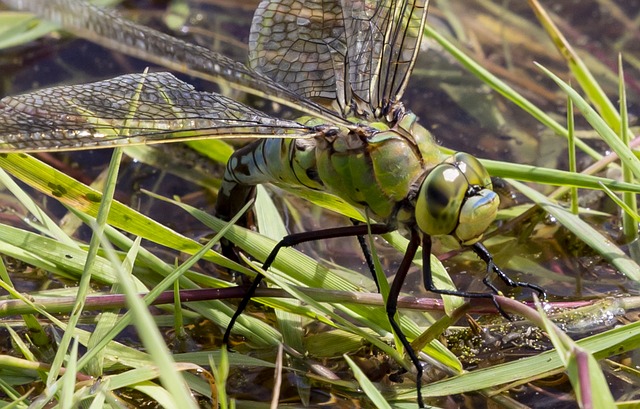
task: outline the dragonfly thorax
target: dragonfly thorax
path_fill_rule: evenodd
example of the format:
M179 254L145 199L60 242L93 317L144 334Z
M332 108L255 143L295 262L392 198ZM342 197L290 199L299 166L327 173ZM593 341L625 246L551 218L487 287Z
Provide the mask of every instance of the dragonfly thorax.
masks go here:
M453 235L462 245L470 245L480 240L484 232L495 219L499 204L499 196L491 190L492 186L489 174L479 161L473 156L463 153L457 153L434 167L425 178L420 187L415 209L415 218L419 229L429 235Z

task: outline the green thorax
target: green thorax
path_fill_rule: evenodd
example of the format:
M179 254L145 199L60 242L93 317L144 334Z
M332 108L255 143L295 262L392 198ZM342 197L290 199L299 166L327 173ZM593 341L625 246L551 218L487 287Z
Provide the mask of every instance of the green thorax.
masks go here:
M316 145L313 153L296 151L294 163L306 163L307 171L316 172L324 190L337 196L357 207L368 210L372 216L381 221L387 221L398 216L398 212L406 209L401 218L413 218L412 205L413 199L420 184L428 171L444 159L429 132L417 122L415 114L409 112L403 114L391 127L384 123L361 124L355 129L316 139Z

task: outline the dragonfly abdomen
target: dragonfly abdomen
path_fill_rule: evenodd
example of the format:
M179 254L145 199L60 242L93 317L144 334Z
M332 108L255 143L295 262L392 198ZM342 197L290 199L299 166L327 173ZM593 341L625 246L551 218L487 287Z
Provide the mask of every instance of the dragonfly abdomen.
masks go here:
M363 210L367 209L371 216L381 221L395 222L394 218L401 204L408 205L408 200L416 191L426 172L423 155L412 140L392 129L382 130L361 126L353 130L327 134L311 139L261 139L235 152L228 162L217 206L218 216L229 219L253 196L255 184L271 183L285 189L299 192L301 188L328 192Z
M227 163L224 177L216 205L216 214L220 217L227 220L234 216L255 194L255 186L259 184L271 183L286 189L293 187L315 190L325 190L322 182L318 177L316 166L316 141L312 139L280 139L272 138L257 140L235 151Z

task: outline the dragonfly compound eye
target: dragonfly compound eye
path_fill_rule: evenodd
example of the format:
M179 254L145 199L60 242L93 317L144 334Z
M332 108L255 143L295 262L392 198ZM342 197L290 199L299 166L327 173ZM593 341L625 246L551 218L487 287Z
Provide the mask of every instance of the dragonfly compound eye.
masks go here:
M455 237L464 245L470 245L481 239L484 232L495 219L499 204L499 197L491 190L484 187L491 187L489 175L477 159L467 154L456 154L455 156L435 167L426 177L421 187L416 205L416 221L420 230L429 235L451 235Z
M463 174L454 164L446 163L440 163L427 176L421 186L416 206L416 222L422 231L430 235L443 235L452 234L458 224L458 217L468 190L470 186Z
M491 189L491 181L490 176L485 168L478 159L471 155L462 152L458 152L445 161L455 165L465 176L470 186L478 186Z

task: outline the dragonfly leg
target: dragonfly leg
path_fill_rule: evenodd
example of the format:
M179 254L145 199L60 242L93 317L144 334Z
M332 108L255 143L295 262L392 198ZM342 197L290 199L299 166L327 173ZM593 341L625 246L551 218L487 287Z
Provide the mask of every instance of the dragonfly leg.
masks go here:
M496 286L491 283L488 275L483 279L483 283L491 290L491 293L485 293L467 292L455 290L439 289L434 286L430 265L431 237L425 234L422 241L423 253L423 275L424 285L427 290L439 294L451 295L472 298L491 298L498 311L505 319L510 320L512 319L500 306L494 296L501 294ZM473 251L487 264L487 273L495 272L506 284L512 287L522 287L529 288L537 292L542 300L546 298L546 291L541 287L530 283L514 281L510 278L496 265L490 252L481 243L477 243L472 246Z
M430 258L432 246L432 241L430 235L423 234L422 240L423 254L423 281L425 289L438 294L451 295L472 298L492 298L495 294L499 294L499 291L494 286L489 285L493 293L486 293L466 292L457 290L441 289L437 288L433 282L432 272L430 264Z
M432 244L431 237L427 235L423 235L422 241L423 253L423 281L425 289L432 292L443 295L449 295L472 298L482 298L491 299L498 312L507 320L511 321L511 317L501 308L495 298L500 292L494 285L487 281L482 281L491 289L492 293L485 293L467 292L455 290L442 289L436 288L433 282L432 272L430 264L430 259ZM487 250L487 254L490 256Z
M282 248L291 247L306 242L341 237L364 236L371 232L371 234L384 234L394 230L394 227L384 224L374 224L372 225L361 225L347 226L315 231L292 234L284 237L272 250L263 264L262 269L267 270L275 260L279 252ZM240 302L226 329L223 339L223 344L228 344L231 332L234 325L237 320L249 303L260 283L264 277L261 275L257 275Z
M421 385L423 373L423 367L414 350L404 334L400 326L395 319L399 294L420 242L418 231L412 230L411 237L403 259L397 271L389 292L386 308L388 319L396 335L402 344L406 352L416 369L416 384L418 404L420 408L424 408L424 404L421 391Z
M365 235L358 235L357 239L362 250L365 260L375 284L378 291L380 294L380 287L375 270L375 265L372 257L371 252L367 243ZM350 219L354 225L359 225L361 222L355 219Z
M482 282L491 290L491 293L466 292L457 290L439 289L434 286L430 265L431 237L425 234L422 241L423 253L423 275L424 285L427 290L439 294L452 295L470 298L493 298L494 295L499 295L500 291L489 281L487 276ZM529 288L537 292L542 299L546 298L546 291L541 287L530 283L515 281L510 278L494 263L493 258L487 249L481 243L477 243L472 246L473 251L487 264L487 273L494 272L508 285L512 287L522 287Z
M502 281L507 285L511 287L521 287L528 288L538 293L538 295L542 300L546 299L546 291L541 287L537 285L525 282L516 281L507 276L493 261L493 257L483 244L477 242L472 247L473 251L487 264L487 273L495 272ZM488 280L488 276L482 281L495 292L497 290Z
M248 288L245 294L241 300L228 325L225 331L223 338L223 344L229 345L229 340L231 333L233 327L238 318L245 309L253 296L255 292L262 280L264 276L259 273Z

